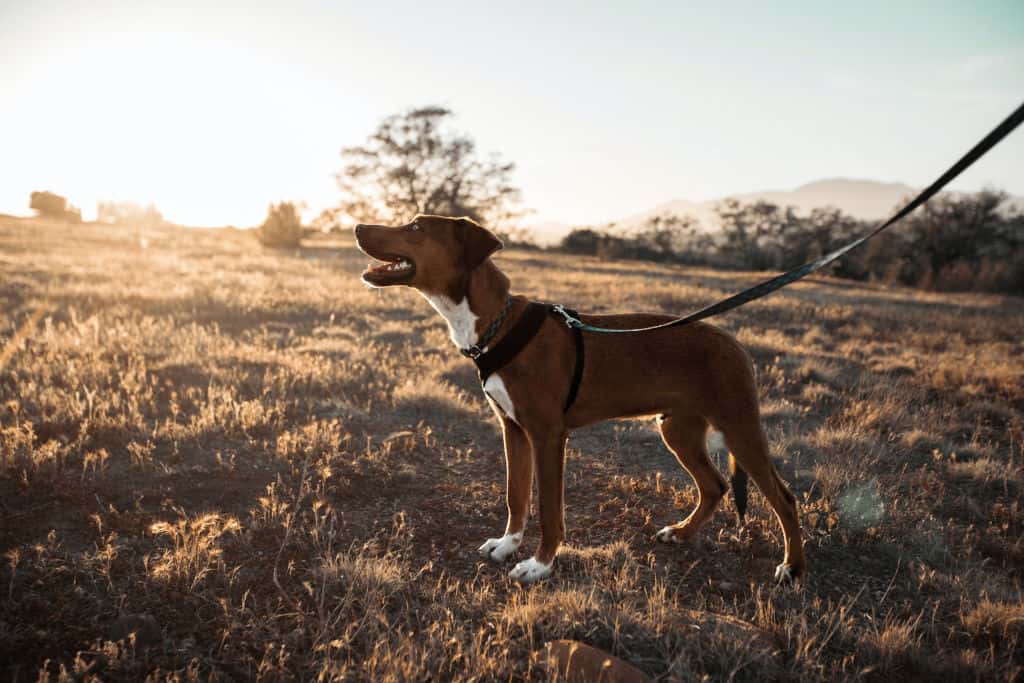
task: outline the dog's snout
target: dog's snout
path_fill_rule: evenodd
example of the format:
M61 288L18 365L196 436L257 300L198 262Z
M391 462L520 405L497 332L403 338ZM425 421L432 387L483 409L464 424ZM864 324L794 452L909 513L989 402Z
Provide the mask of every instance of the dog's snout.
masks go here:
M354 227L354 233L357 239L360 237L361 232L363 232L366 227L364 224L356 224Z

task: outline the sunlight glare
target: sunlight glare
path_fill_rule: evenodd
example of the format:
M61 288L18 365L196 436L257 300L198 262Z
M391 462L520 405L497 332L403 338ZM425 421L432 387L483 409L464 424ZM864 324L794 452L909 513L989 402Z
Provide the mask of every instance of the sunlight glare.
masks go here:
M314 138L311 127L303 125L303 95L324 90L322 86L281 62L270 62L229 44L202 42L186 36L169 34L158 37L130 37L89 47L79 54L45 63L30 93L34 110L47 112L27 122L24 139L33 152L19 156L33 159L37 172L25 175L49 178L53 189L66 192L87 218L93 218L97 200L127 200L143 203L154 202L169 220L188 225L258 224L270 202L285 198L302 200L311 187L332 191L330 177L309 179L308 154L337 154L331 141Z

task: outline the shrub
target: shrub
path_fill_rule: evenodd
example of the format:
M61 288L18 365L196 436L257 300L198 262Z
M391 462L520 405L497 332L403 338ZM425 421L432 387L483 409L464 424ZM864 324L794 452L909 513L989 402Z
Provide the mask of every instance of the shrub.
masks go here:
M66 198L55 193L47 191L33 191L30 196L30 207L40 216L55 218L71 222L81 222L81 214L80 210L69 204Z
M257 230L257 237L263 245L275 248L294 248L300 245L303 235L303 228L295 206L292 202L282 202L270 206L267 217L264 222Z

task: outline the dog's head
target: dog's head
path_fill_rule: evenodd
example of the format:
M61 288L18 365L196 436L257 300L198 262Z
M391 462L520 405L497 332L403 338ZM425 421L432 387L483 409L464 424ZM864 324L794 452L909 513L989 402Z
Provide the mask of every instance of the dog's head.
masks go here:
M486 261L490 255L504 246L495 235L468 218L452 218L430 215L420 215L408 224L396 227L360 224L355 227L355 235L358 246L364 253L383 263L369 266L362 276L363 281L373 287L405 285L430 293L449 293L464 287L470 273Z

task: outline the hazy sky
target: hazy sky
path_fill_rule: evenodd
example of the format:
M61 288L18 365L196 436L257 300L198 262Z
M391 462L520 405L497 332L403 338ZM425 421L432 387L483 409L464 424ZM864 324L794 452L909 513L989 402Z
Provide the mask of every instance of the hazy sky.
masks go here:
M536 221L579 223L613 220L674 198L707 199L735 192L790 188L821 177L841 176L927 184L1024 99L1024 1L733 3L636 2L604 3L293 2L254 7L241 4L0 0L0 212L27 213L29 191L47 188L67 196L92 216L97 198L154 201L169 219L186 224L255 224L272 200L305 200L313 214L338 198L332 175L340 166L339 149L363 141L382 117L416 106L439 103L456 110L458 128L473 135L482 151L495 151L518 165L516 177ZM955 185L968 191L990 184L1024 195L1024 131L1018 131Z

